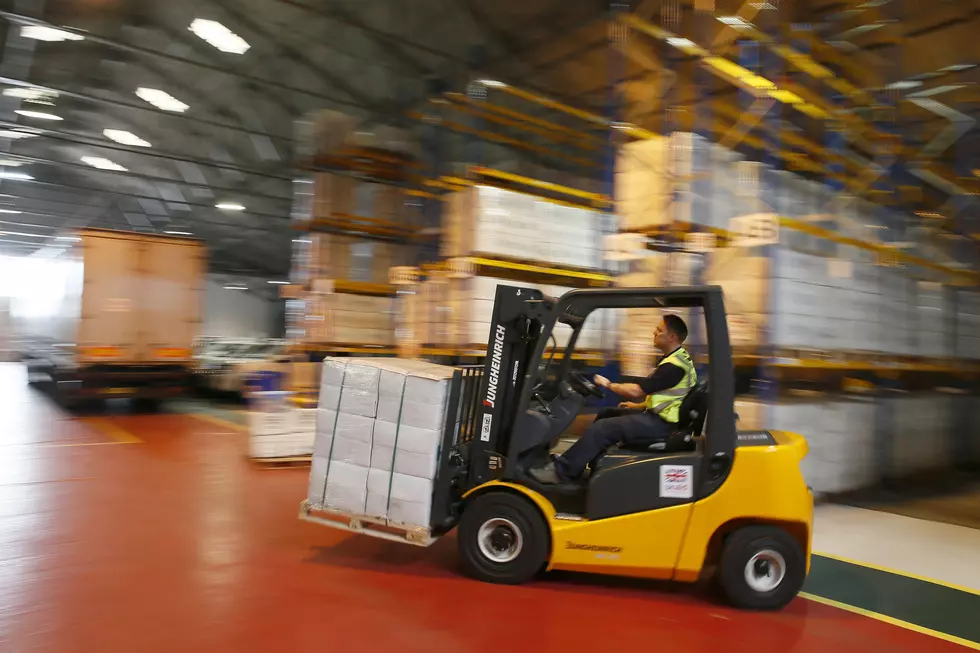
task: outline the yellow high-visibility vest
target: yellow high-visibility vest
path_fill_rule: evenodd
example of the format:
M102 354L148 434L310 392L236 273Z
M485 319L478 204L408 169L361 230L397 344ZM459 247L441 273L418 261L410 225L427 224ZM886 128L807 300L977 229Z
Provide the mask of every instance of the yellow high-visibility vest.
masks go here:
M671 423L678 423L680 406L685 396L697 384L697 376L694 364L688 352L682 346L659 362L658 367L667 364L675 365L684 371L684 375L681 381L673 387L648 396L646 400L646 409L655 413L665 421Z

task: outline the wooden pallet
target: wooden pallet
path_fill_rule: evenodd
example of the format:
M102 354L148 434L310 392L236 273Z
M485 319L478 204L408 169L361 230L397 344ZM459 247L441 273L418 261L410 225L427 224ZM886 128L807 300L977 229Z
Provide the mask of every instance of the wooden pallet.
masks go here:
M415 526L409 526L392 523L382 518L330 510L315 508L305 499L300 505L299 518L302 520L346 531L382 539L424 547L431 546L440 537L432 534L427 528Z
M305 467L311 465L312 455L306 455L304 456L292 456L269 458L259 458L249 457L249 460L260 467L269 469L278 468Z

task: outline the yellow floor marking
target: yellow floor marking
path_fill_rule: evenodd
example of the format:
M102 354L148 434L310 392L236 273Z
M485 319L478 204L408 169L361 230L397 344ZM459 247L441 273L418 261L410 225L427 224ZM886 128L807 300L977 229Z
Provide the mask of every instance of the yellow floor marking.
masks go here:
M234 423L211 415L195 413L190 413L189 416L193 417L205 422L227 429L238 432L246 432L249 430L246 426Z
M114 440L117 444L126 444L143 443L143 440L117 425L105 419L99 418L82 418L82 422Z
M813 554L826 558L891 574L938 585L966 593L980 596L980 591L975 589L920 575L870 563L856 560L832 554L819 552Z
M833 607L905 629L953 643L975 650L980 650L980 643L954 636L875 612L804 592L800 592L799 596L808 600Z

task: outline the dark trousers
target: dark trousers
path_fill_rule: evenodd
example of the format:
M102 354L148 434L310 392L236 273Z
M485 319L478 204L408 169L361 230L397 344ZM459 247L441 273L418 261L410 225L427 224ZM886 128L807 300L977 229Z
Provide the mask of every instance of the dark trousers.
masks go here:
M555 463L556 471L561 477L571 479L580 477L586 468L611 447L620 443L643 442L653 442L666 440L672 431L672 426L654 414L643 411L617 409L626 413L606 417L610 413L602 412L575 444L557 459Z

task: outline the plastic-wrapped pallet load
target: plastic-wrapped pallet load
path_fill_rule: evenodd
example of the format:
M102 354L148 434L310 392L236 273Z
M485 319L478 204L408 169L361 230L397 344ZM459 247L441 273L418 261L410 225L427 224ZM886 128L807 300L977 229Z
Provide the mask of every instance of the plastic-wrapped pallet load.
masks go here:
M589 209L563 205L529 195L487 186L476 186L451 194L444 216L443 254L448 257L460 257L478 254L516 258L569 267L596 269L601 267L601 221L598 213Z
M255 459L265 459L307 456L312 453L314 443L316 408L302 408L291 405L290 400L294 393L282 391L252 393L249 399L251 405L248 413L249 443L249 457Z
M395 359L349 359L325 359L314 456L309 480L308 501L311 507L370 517L399 525L429 527L433 486L438 468L438 458L447 420L449 382L455 369L419 361Z

